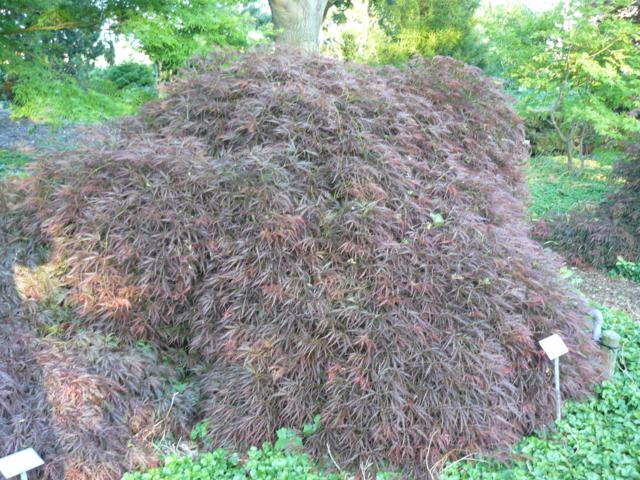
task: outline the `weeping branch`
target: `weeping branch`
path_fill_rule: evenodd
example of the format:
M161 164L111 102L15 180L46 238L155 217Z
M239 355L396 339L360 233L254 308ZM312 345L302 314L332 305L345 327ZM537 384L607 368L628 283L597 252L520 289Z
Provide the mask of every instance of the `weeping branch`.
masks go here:
M66 21L60 23L48 25L34 25L27 27L0 31L0 35L16 35L41 31L57 31L70 29L87 28L93 28L98 27L101 23L96 22Z

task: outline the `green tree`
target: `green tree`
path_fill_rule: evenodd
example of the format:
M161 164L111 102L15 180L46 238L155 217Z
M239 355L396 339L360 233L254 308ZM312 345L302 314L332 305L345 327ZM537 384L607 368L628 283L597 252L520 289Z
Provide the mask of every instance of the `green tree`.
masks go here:
M633 2L627 0L607 1L573 0L548 12L536 13L522 7L511 10L494 10L484 23L491 42L489 63L492 73L502 75L519 98L519 110L527 120L548 122L564 146L569 170L573 169L576 154L580 157L583 168L585 139L590 135L603 139L618 140L640 130L640 121L631 113L640 107L640 49L640 29L628 12L632 11Z
M19 0L10 0L0 11L0 69L5 79L10 79L26 68L43 65L61 72L75 75L87 69L98 56L104 55L109 56L112 52L112 44L101 40L99 28L93 28L94 24L100 16L100 11L95 6L93 0L63 1L46 2L37 0L30 2Z
M372 9L377 13L380 23L388 37L379 47L381 58L390 61L402 61L416 54L428 57L436 55L447 55L465 58L473 41L473 17L480 0L372 0Z
M168 78L189 58L216 45L245 46L248 42L248 33L255 28L256 18L242 11L239 3L229 0L225 3L202 0L8 0L0 9L0 80L13 100L12 110L14 115L56 123L67 121L98 121L116 115L133 113L139 105L155 95L154 89L137 81L122 85L122 74L115 83L109 74L94 73L95 61L100 55L112 62L113 48L104 32L132 34L157 65L164 78ZM144 72L130 65L128 76Z
M162 6L142 12L126 20L122 25L122 30L130 34L139 42L142 49L154 62L158 69L159 77L168 78L189 59L196 54L207 52L213 45L244 47L249 44L249 32L258 29L257 19L236 2L231 1L215 2L208 0L175 0L171 2L165 2Z

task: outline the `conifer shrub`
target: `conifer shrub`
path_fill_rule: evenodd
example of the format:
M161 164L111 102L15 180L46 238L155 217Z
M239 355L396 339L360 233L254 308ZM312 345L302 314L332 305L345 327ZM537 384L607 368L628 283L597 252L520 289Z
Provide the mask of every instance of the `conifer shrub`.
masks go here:
M122 89L132 87L141 87L153 88L156 83L153 68L149 65L131 62L128 62L110 66L99 72L99 74L113 83L117 89Z
M273 439L279 427L294 428L319 418L321 427L306 439L306 447L319 456L328 452L342 468L385 463L412 473L477 450L494 455L553 418L554 396L550 368L536 341L552 333L562 334L571 351L561 366L563 398L581 398L602 376L598 351L586 330L586 306L556 277L557 261L529 238L524 205L526 189L522 171L526 150L522 124L495 83L473 68L448 58L412 62L404 69L376 69L293 52L257 50L242 55L220 52L196 63L172 84L168 97L145 106L141 114L118 124L110 132L99 131L78 150L37 160L24 208L38 216L33 228L51 244L53 258L67 267L63 281L84 324L132 341L143 340L159 348L186 349L198 357L199 418L208 420L209 441L216 446L240 450Z

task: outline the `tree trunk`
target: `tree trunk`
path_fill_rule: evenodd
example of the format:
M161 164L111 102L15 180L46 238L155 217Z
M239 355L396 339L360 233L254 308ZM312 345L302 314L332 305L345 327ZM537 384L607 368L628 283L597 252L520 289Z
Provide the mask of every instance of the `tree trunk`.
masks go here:
M575 143L576 132L576 128L575 124L571 126L569 132L565 138L565 140L567 147L567 170L573 171L573 150Z
M309 52L317 52L319 48L319 33L326 11L328 0L269 0L274 25L277 30L277 42L302 49Z
M587 130L587 125L583 125L580 130L579 145L580 167L580 171L583 172L585 167L585 158L584 143Z
M567 167L569 172L573 171L573 155L574 143L573 130L572 128L571 134L567 136L566 146L567 160Z

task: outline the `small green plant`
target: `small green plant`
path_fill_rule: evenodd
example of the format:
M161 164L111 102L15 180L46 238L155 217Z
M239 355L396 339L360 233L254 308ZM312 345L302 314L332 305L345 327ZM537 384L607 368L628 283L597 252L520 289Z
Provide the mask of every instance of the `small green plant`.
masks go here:
M277 439L274 445L275 450L288 451L292 451L301 450L303 447L302 438L292 429L286 428L282 428L277 430Z
M321 416L319 415L315 415L312 423L308 423L303 426L302 434L305 436L311 435L315 433L320 429L321 425Z
M146 87L153 88L156 82L153 69L150 65L128 62L108 67L102 70L98 70L94 73L97 78L103 78L112 82L117 89L122 89L134 87L142 88Z
M434 226L437 227L443 226L445 224L445 220L443 216L439 213L430 213L429 215L432 221Z
M308 423L303 426L302 435L298 434L295 430L288 428L280 428L277 432L277 439L274 446L277 450L300 451L303 447L303 437L306 437L315 433L321 428L321 415L315 415L312 423Z
M640 263L625 260L624 258L619 256L617 260L616 264L612 271L612 273L631 280L638 282L640 282Z
M187 456L179 457L171 456L166 458L163 466L142 472L134 472L125 474L122 480L203 480L207 479L224 480L242 480L246 479L261 480L274 480L278 479L297 480L339 480L344 478L336 474L329 474L325 473L315 465L306 454L277 448L266 442L261 448L252 447L248 450L246 461L241 461L239 455L230 453L221 449L195 456Z
M342 58L347 61L353 61L357 59L358 53L358 46L356 34L352 32L342 32L342 41L340 44L340 49L342 54Z
M190 437L192 441L196 441L204 439L207 436L209 427L209 420L204 420L195 425L196 426L192 429Z

